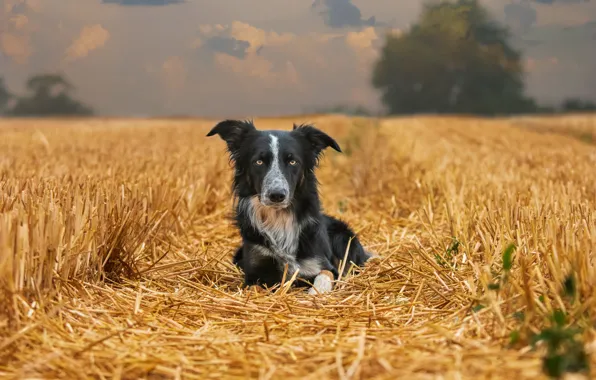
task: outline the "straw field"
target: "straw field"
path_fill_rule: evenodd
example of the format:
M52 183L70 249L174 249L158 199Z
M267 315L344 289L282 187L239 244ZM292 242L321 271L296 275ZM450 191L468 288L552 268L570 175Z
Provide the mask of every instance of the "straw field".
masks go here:
M254 119L259 129L290 129L293 122L313 122L338 140L345 154L328 151L318 170L324 210L349 222L360 235L364 245L378 255L361 273L341 279L332 294L313 296L291 287L280 287L264 294L242 290L242 273L231 264L231 256L240 239L229 218L232 202L230 189L231 171L222 140L204 137L217 120L146 120L124 119L54 120L0 120L0 377L26 379L241 379L418 379L547 378L543 370L581 370L594 365L596 300L596 144L596 117L583 115L546 118L492 119L422 117L373 120L318 115L283 119Z

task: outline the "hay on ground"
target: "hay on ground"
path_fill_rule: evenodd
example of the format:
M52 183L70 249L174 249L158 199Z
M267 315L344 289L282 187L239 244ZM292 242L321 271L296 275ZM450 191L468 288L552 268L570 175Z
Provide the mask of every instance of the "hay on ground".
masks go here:
M532 350L528 339L550 325L553 312L558 308L566 317L565 324L583 329L580 338L590 355L594 342L596 215L596 146L585 137L595 132L595 117L586 116L552 119L483 120L468 118L438 118L354 119L336 116L312 116L311 121L337 138L345 153L327 152L318 172L325 211L349 222L358 231L365 246L379 255L361 273L341 279L330 295L309 296L303 290L281 287L265 295L241 289L242 273L231 264L231 255L240 238L229 220L231 171L222 141L204 136L215 120L2 120L0 128L0 376L16 378L208 379L212 378L313 379L421 379L544 378L541 361L546 352L543 344ZM299 119L257 119L257 128L288 128ZM574 299L564 296L564 280L573 278ZM513 242L512 255L502 255Z

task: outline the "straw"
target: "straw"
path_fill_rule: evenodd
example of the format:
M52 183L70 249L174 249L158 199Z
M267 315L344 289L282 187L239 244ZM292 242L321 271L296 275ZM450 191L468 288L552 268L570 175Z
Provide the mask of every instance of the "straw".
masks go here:
M242 287L243 273L230 261L241 240L231 220L231 170L222 140L204 137L217 120L53 119L0 120L0 378L225 379L427 379L542 378L543 344L532 350L526 337L549 326L552 310L562 308L570 325L583 327L582 341L590 354L594 346L596 211L596 147L582 137L594 132L596 118L584 115L550 118L479 119L450 117L397 118L380 120L317 115L308 119L337 139L345 153L327 152L317 172L324 211L348 222L374 257L363 269L341 274L332 293L312 296L291 285L298 280L295 273L283 285L258 294ZM261 129L290 128L298 119L255 119ZM563 293L563 282L573 273L578 302L572 303ZM506 282L491 290L504 274L504 250L515 242ZM520 332L520 341L511 345L511 333Z

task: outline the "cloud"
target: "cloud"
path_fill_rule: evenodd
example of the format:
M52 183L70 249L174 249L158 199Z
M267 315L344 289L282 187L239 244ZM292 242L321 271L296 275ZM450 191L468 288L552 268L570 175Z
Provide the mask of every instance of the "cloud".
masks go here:
M41 12L43 8L43 3L42 5L43 0L27 0L26 3L26 5L31 11L36 12Z
M0 8L0 14L1 16L3 11L6 14L15 14L24 13L28 11L39 12L42 10L42 0L4 0L4 4L2 8Z
M17 14L13 16L8 20L11 25L14 29L15 30L21 30L25 28L29 23L29 19L28 18L25 14Z
M92 51L104 46L110 37L110 33L99 24L94 24L96 25L85 26L81 31L79 35L66 50L66 60L70 61L86 57Z
M386 21L394 16L397 20L390 25L406 29L418 17L423 1L314 1L309 2L272 0L244 1L188 0L178 7L171 1L161 2L161 7L147 1L0 0L0 67L10 87L18 90L31 74L45 72L63 72L77 88L77 96L103 114L188 114L215 116L296 113L305 107L344 104L359 104L374 109L379 107L378 94L370 85L371 69L386 31L366 20L373 15ZM524 58L531 57L537 62L527 62L535 69L528 74L528 93L543 101L554 101L569 94L581 94L596 99L593 70L595 66L594 28L566 29L580 26L593 19L596 1L580 4L563 3L541 4L533 0L483 0L500 19L504 18L504 4L525 2L539 14L531 30L515 40L536 40L542 44L523 48ZM98 23L110 33L105 45L73 63L64 62L65 53L84 27ZM549 63L549 57L559 57L559 65ZM4 20L1 15L8 5L11 9ZM323 22L323 15L330 20L326 26ZM309 8L313 2L317 4L314 11ZM346 25L345 29L328 26ZM581 68L572 69L576 62ZM241 17L244 22L233 22Z
M300 76L294 65L290 60L286 60L282 65L278 65L264 57L252 55L243 60L237 58L226 54L216 54L214 58L216 65L219 70L229 74L234 74L236 79L245 83L252 82L256 82L269 88L279 88L282 86L298 86L293 89L296 89L301 86Z
M526 3L511 3L504 6L505 21L514 32L518 32L525 33L537 22L537 11L533 7Z
M11 57L13 61L19 64L26 64L28 60L32 53L32 49L29 36L23 35L19 35L7 33L0 33L0 51L7 56Z
M374 16L372 16L368 19L363 19L360 9L352 3L352 0L315 0L311 7L315 9L325 9L319 13L324 17L325 24L333 28L353 27L372 26L378 25Z
M378 40L379 38L374 28L369 27L359 32L350 32L346 34L345 39L346 43L354 49L358 51L362 51L364 50L371 51L374 46L374 42Z
M273 61L262 54L266 51L271 55L275 53L275 49L295 41L298 37L293 34L279 34L275 32L263 30L242 22L235 21L228 25L203 25L199 27L200 37L195 40L193 47L198 49L199 54L208 53L211 58L215 69L227 75L237 75L237 80L248 81L257 79L270 85L298 85L299 81L296 69L290 60L281 60Z
M32 33L36 30L35 26L31 23L30 16L30 12L39 12L41 9L39 1L9 0L5 0L5 4L0 9L0 53L11 58L16 64L27 64L33 52L33 48L31 40Z
M185 0L102 0L102 3L107 4L115 4L123 6L163 6L176 4L180 4L185 2Z
M503 8L504 19L505 23L509 26L514 35L525 34L536 27L561 25L568 26L580 25L593 20L596 9L593 1L587 0L533 0L517 1L509 0ZM502 1L494 0L493 6L495 6L497 11L501 7Z
M193 47L206 49L212 52L223 53L239 58L244 58L249 54L257 53L265 46L277 46L286 44L296 38L295 34L287 33L278 33L257 28L249 24L237 21L235 21L228 25L199 25L200 37L195 40Z
M248 47L249 49L251 44L244 40L239 40L235 38L231 37L214 36L205 41L205 46L213 51L227 54L234 57L242 59L246 56Z
M236 103L248 105L281 104L285 110L293 109L295 113L300 107L339 102L352 104L362 102L365 106L374 107L376 98L369 85L370 67L378 52L378 48L382 40L373 27L347 33L278 33L258 28L246 23L235 21L228 25L200 25L199 36L192 45L195 50L195 57L206 57L213 77L217 77L220 88L233 88L233 96L238 96ZM206 64L205 60L194 59L197 63ZM226 97L225 101L232 101Z

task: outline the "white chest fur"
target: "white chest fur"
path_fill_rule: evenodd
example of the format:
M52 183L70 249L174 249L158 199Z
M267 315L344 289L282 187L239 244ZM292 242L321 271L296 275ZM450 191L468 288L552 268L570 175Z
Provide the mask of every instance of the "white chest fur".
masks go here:
M300 232L300 226L295 221L294 214L284 209L278 210L268 207L263 206L255 196L245 203L245 205L241 205L246 210L251 223L258 231L267 237L273 246L276 252L283 256L294 256L298 247Z
M306 259L299 262L296 258L296 253L298 248L300 235L302 227L295 219L294 214L290 211L282 209L278 210L268 207L263 206L255 196L249 200L241 200L239 207L243 208L248 216L252 225L271 242L272 248L271 250L260 247L259 252L264 255L271 256L277 259L282 267L287 264L289 274L293 274L299 268L301 276L316 276L320 271L320 265L317 259L313 258Z

